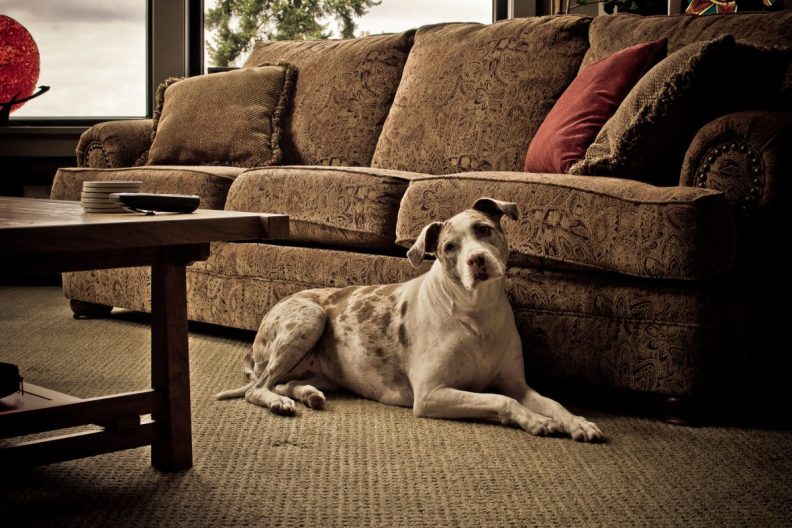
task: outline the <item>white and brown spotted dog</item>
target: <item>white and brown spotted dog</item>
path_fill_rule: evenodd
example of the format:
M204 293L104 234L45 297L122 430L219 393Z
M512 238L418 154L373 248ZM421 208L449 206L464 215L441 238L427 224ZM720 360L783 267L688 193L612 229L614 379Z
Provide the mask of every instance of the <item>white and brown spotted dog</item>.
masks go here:
M505 424L515 424L535 435L566 433L576 440L595 441L603 437L597 426L531 389L525 382L521 342L504 288L504 274L508 251L506 238L499 222L504 214L515 221L518 215L516 204L481 198L469 209L444 222L435 222L425 227L407 254L412 265L417 266L428 252L437 255L430 271L405 283L375 286L356 286L307 290L291 296L277 303L264 318L243 367L249 384L217 395L219 399L239 397L283 415L295 414L295 399L312 408L320 408L326 400L322 391L340 387L387 404L411 407L419 417L498 420Z

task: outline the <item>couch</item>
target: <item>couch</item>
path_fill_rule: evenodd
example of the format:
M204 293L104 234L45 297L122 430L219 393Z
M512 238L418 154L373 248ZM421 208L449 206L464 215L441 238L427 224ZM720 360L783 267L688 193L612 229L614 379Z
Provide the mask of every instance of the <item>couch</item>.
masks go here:
M82 181L113 179L141 180L145 192L199 194L203 208L288 213L291 221L290 240L214 244L209 260L188 267L189 319L252 331L276 301L302 289L404 281L427 270L430 262L413 269L404 254L425 224L450 217L482 195L517 202L522 218L503 223L512 245L506 285L522 338L528 383L605 387L653 395L674 405L671 414L685 414L689 403L779 386L784 353L780 346L786 277L781 254L786 228L784 187L792 176L791 68L778 101L717 115L674 147L682 154L663 182L646 183L641 174L615 176L526 173L522 169L528 143L558 98L581 69L628 46L666 36L669 54L687 44L731 33L737 40L763 46L792 43L792 13L651 17L616 15L596 17L564 16L516 19L490 25L454 24L431 26L399 34L334 41L258 43L243 67L285 61L297 67L297 81L283 124L281 165L260 167L205 165L147 165L152 120L115 121L97 124L84 133L77 148L78 167L57 170L51 198L79 200ZM99 314L113 306L138 311L150 310L148 269L132 268L63 274L63 287L77 315Z

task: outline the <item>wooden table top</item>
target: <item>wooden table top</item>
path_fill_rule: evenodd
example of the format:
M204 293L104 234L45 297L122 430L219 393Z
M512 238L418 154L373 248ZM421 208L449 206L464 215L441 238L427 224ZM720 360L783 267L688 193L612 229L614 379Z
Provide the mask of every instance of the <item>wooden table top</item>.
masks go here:
M136 213L116 213L108 214L86 213L79 202L71 201L0 197L0 255L12 255L22 253L49 253L63 251L83 251L134 248L227 241L283 239L288 237L289 223L287 215L210 210L201 209L189 214L160 213L155 215Z

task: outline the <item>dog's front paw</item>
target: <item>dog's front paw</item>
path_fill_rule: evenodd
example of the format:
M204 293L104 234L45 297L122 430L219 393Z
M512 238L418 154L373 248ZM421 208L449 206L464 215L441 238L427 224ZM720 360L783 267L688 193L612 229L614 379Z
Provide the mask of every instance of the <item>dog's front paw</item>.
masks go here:
M286 416L291 416L296 413L296 409L295 402L289 398L285 397L280 397L271 401L269 407L272 412L279 415Z
M548 417L527 411L520 414L515 421L522 429L531 434L537 436L546 436L560 433L564 431L562 424Z
M597 425L580 416L575 416L567 428L567 432L574 440L584 442L593 442L602 441L603 435Z

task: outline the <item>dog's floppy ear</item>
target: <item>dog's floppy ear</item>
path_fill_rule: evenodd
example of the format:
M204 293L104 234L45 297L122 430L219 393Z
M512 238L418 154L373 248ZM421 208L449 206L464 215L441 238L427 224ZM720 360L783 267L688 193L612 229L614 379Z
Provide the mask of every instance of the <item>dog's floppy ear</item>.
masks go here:
M498 222L504 214L514 221L518 220L519 216L519 211L516 203L501 201L485 197L483 197L476 200L471 209L473 209L494 217Z
M442 226L442 222L433 222L424 227L413 245L407 252L407 256L412 266L417 267L422 261L426 253L433 253L436 251L440 230Z

